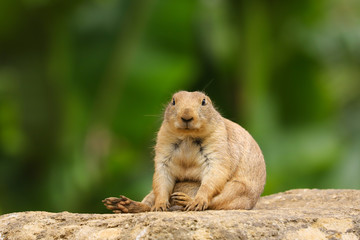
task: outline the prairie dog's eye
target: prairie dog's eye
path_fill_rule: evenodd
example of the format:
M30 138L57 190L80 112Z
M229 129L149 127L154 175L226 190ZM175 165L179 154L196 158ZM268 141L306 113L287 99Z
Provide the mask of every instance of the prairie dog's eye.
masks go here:
M172 105L175 105L175 99L173 97L172 101Z
M202 101L202 106L206 105L206 102L205 97Z

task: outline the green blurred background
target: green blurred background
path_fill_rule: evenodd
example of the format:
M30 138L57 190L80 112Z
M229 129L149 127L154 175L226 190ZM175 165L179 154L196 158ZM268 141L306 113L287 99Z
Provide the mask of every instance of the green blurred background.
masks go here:
M360 0L253 1L189 0L168 1L160 0L72 0L0 0L0 214L17 211L34 210L88 212L108 212L100 201L106 197L123 194L139 201L151 190L153 167L153 149L156 133L161 123L163 109L174 91L182 90L205 90L225 117L237 122L248 130L260 144L266 159L268 176L264 195L295 188L360 188Z

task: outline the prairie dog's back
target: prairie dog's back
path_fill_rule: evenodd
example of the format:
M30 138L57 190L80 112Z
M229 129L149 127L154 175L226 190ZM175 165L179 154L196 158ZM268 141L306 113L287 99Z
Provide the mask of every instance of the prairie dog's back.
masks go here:
M252 136L244 128L237 124L225 118L223 118L227 129L229 145L229 149L233 159L238 159L239 163L237 173L238 176L246 179L250 184L255 185L252 187L257 193L259 197L264 189L266 178L266 169L264 159L262 152L260 148Z

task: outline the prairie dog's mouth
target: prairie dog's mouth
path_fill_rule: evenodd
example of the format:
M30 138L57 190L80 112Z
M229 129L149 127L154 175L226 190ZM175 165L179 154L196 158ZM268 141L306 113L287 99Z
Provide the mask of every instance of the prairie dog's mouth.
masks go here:
M191 125L193 124L189 123L183 123L185 124L184 129L191 129L192 126Z
M190 131L195 130L197 130L199 127L195 124L191 122L176 122L175 125L176 128L180 130Z

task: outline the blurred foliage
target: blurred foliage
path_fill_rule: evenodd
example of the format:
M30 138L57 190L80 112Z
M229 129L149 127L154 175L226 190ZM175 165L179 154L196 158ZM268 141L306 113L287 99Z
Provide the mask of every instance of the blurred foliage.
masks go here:
M153 165L152 161L156 132L161 123L162 111L173 92L180 90L206 90L224 116L241 124L253 135L262 148L267 164L268 177L264 195L293 188L360 188L360 2L356 0L278 1L201 0L197 1L106 0L72 1L50 0L1 0L0 5L0 214L16 211L33 210L91 212L107 212L101 203L102 198L123 194L139 201L151 188Z

